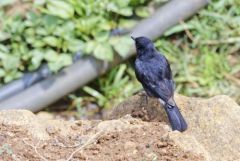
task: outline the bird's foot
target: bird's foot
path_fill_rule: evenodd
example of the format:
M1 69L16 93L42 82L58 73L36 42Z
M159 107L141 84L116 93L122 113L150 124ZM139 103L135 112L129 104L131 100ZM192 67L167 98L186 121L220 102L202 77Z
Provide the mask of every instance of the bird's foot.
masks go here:
M141 107L147 107L148 105L148 96L146 92L144 91L145 92L141 92L141 96L145 98L143 99L141 99L141 104L140 102Z

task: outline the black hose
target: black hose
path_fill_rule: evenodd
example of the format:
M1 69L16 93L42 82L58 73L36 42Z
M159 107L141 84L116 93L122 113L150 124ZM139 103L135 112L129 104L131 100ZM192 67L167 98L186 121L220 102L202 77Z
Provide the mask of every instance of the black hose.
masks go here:
M0 88L0 101L1 101L18 93L31 86L37 82L42 80L46 78L50 75L51 75L51 72L46 64L44 64L36 71L31 73L27 73L22 76L23 77L18 80L16 80Z
M40 68L33 72L29 73L25 73L20 79L16 80L13 81L5 85L0 88L0 102L19 93L35 84L36 83L44 79L45 79L51 75L52 75L52 73L47 64L44 64L40 66ZM80 59L82 58L83 54L82 52L78 51L73 57L73 62L75 62Z

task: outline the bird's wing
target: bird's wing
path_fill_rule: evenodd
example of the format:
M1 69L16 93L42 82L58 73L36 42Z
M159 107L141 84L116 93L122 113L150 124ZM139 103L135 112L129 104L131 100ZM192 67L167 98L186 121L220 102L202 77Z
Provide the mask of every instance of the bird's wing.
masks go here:
M166 69L164 73L164 77L170 80L172 79L172 72L169 64L166 58Z
M153 74L150 72L144 72L140 74L142 75L140 77L139 75L142 84L145 90L148 91L154 96L161 99L166 102L173 96L173 81L165 78L161 80L158 76Z
M168 101L173 95L174 90L173 89L173 80L165 79L164 79L158 83L158 85L157 92L160 98L163 98L163 100Z
M157 60L162 66L165 70L164 71L162 74L163 74L162 77L165 78L169 79L170 81L172 78L172 73L170 65L168 61L165 56L158 52L156 53L158 53L157 58Z
M173 91L174 85L171 74L171 70L169 64L161 58L161 59L156 58L154 63L153 61L147 65L146 66L146 62L137 61L135 65L135 70L137 79L141 82L146 92L151 94L151 95L155 97L160 98L166 102L173 96Z

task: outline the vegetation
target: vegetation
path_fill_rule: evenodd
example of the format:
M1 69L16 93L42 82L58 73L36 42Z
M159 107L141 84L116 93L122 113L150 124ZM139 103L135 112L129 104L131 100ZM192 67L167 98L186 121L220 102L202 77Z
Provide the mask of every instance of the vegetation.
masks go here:
M131 42L127 37L117 37L110 39L111 34L114 29L123 30L128 30L135 25L137 20L150 14L150 10L147 6L152 1L142 0L82 0L65 0L61 1L55 0L38 0L34 1L28 0L24 2L19 0L1 0L0 5L0 22L1 26L0 35L0 57L1 61L0 66L0 83L7 83L21 76L23 72L35 70L44 62L46 61L52 71L56 72L63 67L72 64L72 57L76 52L80 51L85 54L91 54L97 58L108 61L112 61L115 49L123 57L127 49ZM27 3L29 7L24 10L14 12L18 7L23 8ZM119 50L122 48L126 50Z
M0 83L3 84L20 77L23 72L35 70L44 62L48 64L50 69L55 72L65 66L72 64L72 58L76 52L80 51L86 55L91 54L97 58L108 61L112 61L115 52L125 57L126 52L131 44L131 41L128 36L112 36L118 33L122 33L129 30L142 18L149 16L154 10L154 8L162 4L163 0L121 0L65 0L61 1L43 0L37 0L33 1L29 0L0 0L0 48ZM170 61L177 86L176 91L191 96L201 96L205 97L220 94L227 94L232 96L240 101L240 56L239 52L240 44L240 2L237 0L220 0L211 2L208 6L193 17L169 30L160 38L155 43L157 47ZM70 95L71 107L77 107L79 110L89 101L97 104L101 107L110 107L141 89L140 85L136 80L132 66L132 60L125 64L123 64L113 69L108 73L82 89L82 91ZM30 6L20 14L16 12L11 13L11 7L17 3L18 5L27 4Z
M199 14L193 17L188 22L182 22L177 26L166 32L164 37L163 37L155 43L161 51L166 54L172 63L175 73L175 79L178 85L177 90L187 95L202 96L212 96L218 94L227 94L240 98L239 91L240 54L239 53L240 41L239 37L240 33L240 2L236 0L222 0L218 1L214 1L205 9L199 12Z
M154 43L157 47L170 61L177 87L176 88L177 92L190 96L196 96L207 97L219 94L226 94L231 96L240 102L240 56L239 52L240 46L240 18L239 20L240 12L240 2L237 0L222 0L218 1L214 1L196 15L185 22L181 22L176 26L168 31ZM101 106L107 107L106 105L98 103L101 99L94 96L95 91L105 96L109 103L113 104L118 100L122 98L126 98L126 93L122 90L123 86L119 86L119 91L109 89L109 92L116 92L114 97L109 97L103 89L105 85L100 83L94 86L98 90L86 91L86 92L95 98L97 103ZM136 82L135 76L125 85L127 87L129 83ZM108 76L100 78L97 82L105 81L108 77ZM134 89L139 89L139 85L138 83ZM129 66L130 70L134 70L131 66ZM117 68L120 70L121 66Z

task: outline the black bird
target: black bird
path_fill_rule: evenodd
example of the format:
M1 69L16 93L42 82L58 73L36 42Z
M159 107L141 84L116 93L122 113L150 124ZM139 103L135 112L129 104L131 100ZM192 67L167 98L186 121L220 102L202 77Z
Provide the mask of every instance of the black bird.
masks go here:
M168 118L173 130L183 131L187 129L187 124L180 112L173 98L174 94L174 83L170 66L165 56L159 53L154 46L151 40L145 37L135 37L137 38L131 37L135 42L136 49L137 53L137 57L135 61L135 71L138 81L140 81L146 93L149 97L153 97L158 98L160 102L164 105L165 110L168 116Z

